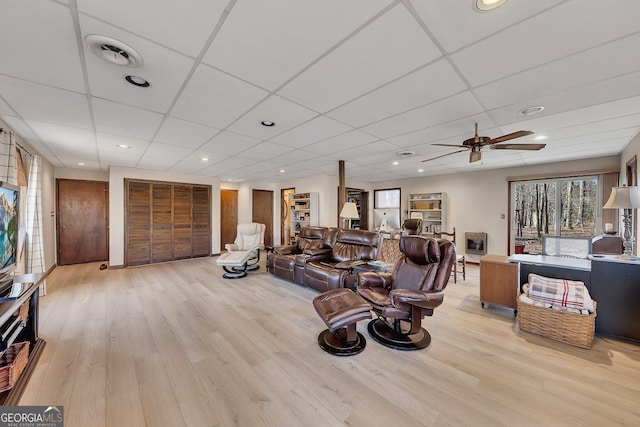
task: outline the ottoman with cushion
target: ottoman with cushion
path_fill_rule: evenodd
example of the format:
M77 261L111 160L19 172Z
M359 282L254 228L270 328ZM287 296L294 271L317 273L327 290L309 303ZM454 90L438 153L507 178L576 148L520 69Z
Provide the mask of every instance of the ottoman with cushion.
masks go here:
M371 306L360 296L347 288L340 288L325 292L315 297L313 301L314 308L327 327L318 337L318 345L328 353L341 356L347 356L360 353L366 347L366 340L356 329L358 320L371 319Z

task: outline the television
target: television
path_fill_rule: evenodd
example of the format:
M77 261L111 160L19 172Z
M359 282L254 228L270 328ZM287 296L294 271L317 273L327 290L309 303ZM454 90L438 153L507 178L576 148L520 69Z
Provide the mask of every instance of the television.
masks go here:
M9 287L12 285L12 274L17 265L18 228L19 214L19 187L5 183L0 182L0 295Z

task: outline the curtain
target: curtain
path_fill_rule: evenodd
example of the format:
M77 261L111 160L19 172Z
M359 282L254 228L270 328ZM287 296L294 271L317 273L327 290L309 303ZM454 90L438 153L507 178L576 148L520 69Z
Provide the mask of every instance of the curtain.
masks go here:
M27 258L26 269L27 273L41 273L45 271L44 254L42 235L42 219L41 182L41 161L40 157L34 155L31 158L27 191L27 215L26 238ZM40 288L40 295L46 295L46 281L43 282Z
M13 137L13 132L2 131L0 134L0 181L10 183L8 184L17 185L17 178L16 155L15 157L16 147Z

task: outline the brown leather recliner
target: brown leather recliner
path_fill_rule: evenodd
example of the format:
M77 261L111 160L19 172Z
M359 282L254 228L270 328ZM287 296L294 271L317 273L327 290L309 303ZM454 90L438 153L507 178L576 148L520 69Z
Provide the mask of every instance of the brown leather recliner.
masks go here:
M422 219L406 219L403 223L402 229L406 235L418 235L422 233Z
M311 226L301 228L295 244L282 246L274 248L272 252L268 254L267 261L268 271L277 276L287 280L292 281L298 284L303 284L304 276L303 272L306 261L313 254L328 254L331 250L332 242L327 237L327 227ZM305 250L313 251L308 254L304 254Z
M371 305L378 318L371 321L367 327L372 338L382 344L396 349L409 350L424 348L430 344L431 338L429 334L421 325L422 317L433 315L433 310L443 303L444 289L448 283L455 258L455 247L451 241L440 239L432 239L419 236L402 236L399 245L402 256L397 262L392 273L381 273L365 272L360 274L358 291Z
M371 260L378 260L381 251L382 241L382 236L375 232L361 230L339 229L335 238L335 243L329 253L313 255L307 260L304 270L304 284L309 287L321 292L342 287L354 289L356 277L352 267L357 264L361 264Z

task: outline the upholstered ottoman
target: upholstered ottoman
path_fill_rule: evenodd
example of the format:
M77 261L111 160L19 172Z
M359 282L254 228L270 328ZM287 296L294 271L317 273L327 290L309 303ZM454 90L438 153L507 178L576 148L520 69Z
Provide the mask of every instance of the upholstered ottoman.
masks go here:
M313 301L314 308L327 327L318 337L318 344L325 351L334 355L347 356L360 353L366 347L366 341L363 335L357 332L356 327L358 321L372 318L370 305L360 296L347 288L340 288L327 291L315 297Z
M230 279L241 278L247 276L247 264L251 256L251 251L247 250L248 251L238 251L230 252L220 255L216 261L217 265L221 266L226 273L223 274L223 278Z

